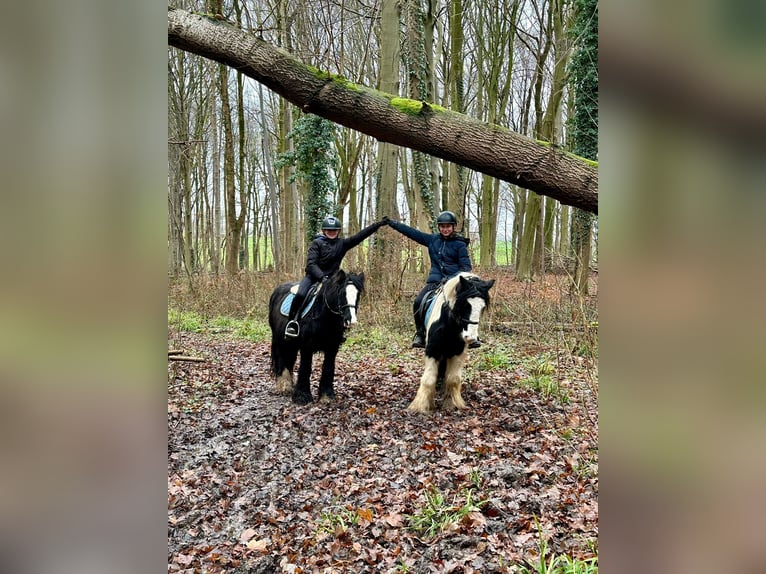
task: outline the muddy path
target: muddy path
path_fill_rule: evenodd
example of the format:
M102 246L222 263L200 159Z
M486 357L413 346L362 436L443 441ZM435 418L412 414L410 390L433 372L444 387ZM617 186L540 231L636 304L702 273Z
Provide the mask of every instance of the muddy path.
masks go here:
M418 351L398 348L367 353L342 347L337 361L336 401L295 407L287 397L276 394L269 372L269 345L213 334L171 333L173 339L186 353L205 357L205 363L170 362L168 370L168 572L513 572L512 565L535 562L543 540L550 552L586 558L595 554L598 527L597 410L595 392L574 357L559 362L556 377L569 392L570 402L544 397L539 391L520 384L529 375L521 364L501 369L467 369L464 398L469 408L459 412L411 413L405 410L417 390L422 359ZM317 360L311 388L316 398Z

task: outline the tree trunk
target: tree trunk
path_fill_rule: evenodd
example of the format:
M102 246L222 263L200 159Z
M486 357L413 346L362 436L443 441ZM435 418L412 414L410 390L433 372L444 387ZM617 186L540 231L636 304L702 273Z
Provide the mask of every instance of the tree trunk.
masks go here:
M463 13L463 5L462 0L451 0L449 4L450 44L450 77L451 109L462 114L465 110L465 96L463 63L464 59L463 50L463 42L464 38L462 17ZM451 210L456 213L460 227L467 233L469 227L469 223L466 218L465 209L467 186L467 175L464 167L456 162L449 164L449 176L447 189L447 196L442 198L442 208Z
M182 271L183 260L182 245L182 231L181 220L182 216L181 207L181 188L178 182L178 157L181 152L179 148L179 144L171 144L168 152L171 166L169 172L168 203L168 267L173 278L178 278Z
M248 248L247 244L248 236L248 231L246 225L246 215L248 210L249 200L248 202L249 195L248 190L250 187L246 173L246 136L245 117L244 88L243 84L244 78L241 73L237 73L237 112L238 134L238 155L237 160L240 206L240 211L237 219L240 242L238 255L239 261L239 267L245 269L248 267Z
M217 99L212 95L216 93L216 75L211 73L212 78L210 92L211 142L212 162L212 187L211 192L212 198L211 244L210 253L211 263L213 271L217 276L220 272L221 254L221 227L221 185L220 162L220 147L219 143ZM210 66L212 72L214 66Z
M382 90L398 93L400 50L399 46L400 0L382 0L381 19L380 85ZM379 169L376 211L379 216L386 215L391 217L396 211L397 177L397 163L398 147L390 143L380 143L379 148ZM398 262L394 257L395 243L381 235L376 242L376 259L374 267L386 291L392 293L398 285L395 281L396 274L392 266L395 261L398 268Z
M419 101L429 101L431 97L429 67L432 63L432 59L427 57L425 46L425 19L419 0L406 0L406 45L407 51L402 59L406 63L408 83L408 92L411 99ZM409 200L411 207L411 223L418 228L425 220L427 226L432 221L434 212L434 193L430 171L430 157L421 152L412 151L412 196ZM404 155L402 155L402 167L404 172Z
M176 9L168 9L168 44L234 67L307 111L388 142L412 148L465 166L594 213L598 212L598 175L596 163L559 150L548 144L521 135L496 125L487 124L430 104L413 101L351 83L341 78L307 67L288 53L270 45L256 36L217 20Z
M261 142L267 186L267 193L271 217L272 233L271 237L272 255L275 270L279 271L283 270L280 237L280 222L278 204L278 191L274 176L271 158L272 150L269 127L266 118L264 109L266 104L262 85L259 84L260 115L262 135Z
M515 186L515 208L514 212L515 216L514 221L514 242L515 258L513 263L516 270L519 268L521 259L521 248L523 236L524 222L526 214L527 203L528 195L533 193Z
M560 125L563 108L562 103L567 80L566 68L569 60L569 46L565 26L565 5L564 0L551 0L550 8L553 38L554 64L550 95L543 119L542 131L539 137L555 144L563 143L558 129ZM546 253L553 255L555 249L554 242L554 222L557 205L555 201L549 198L545 202L544 237L544 259ZM543 261L542 272L545 272L545 261Z
M237 219L236 208L236 183L234 153L233 131L228 83L228 69L221 64L219 74L221 105L221 120L223 128L224 167L223 172L224 180L225 202L226 235L225 266L227 274L233 276L237 274L239 267L239 254L240 232Z
M539 229L542 197L535 193L529 193L526 204L524 221L518 256L518 262L516 270L516 277L518 280L529 281L533 279L535 274L534 263L534 256L536 237Z
M513 48L519 3L515 2L510 6L497 0L492 0L485 5L477 6L474 25L476 29L475 36L484 39L477 51L477 60L479 69L477 95L479 117L493 124L505 117L510 95L510 83L513 71ZM496 263L496 248L499 193L499 183L497 179L483 176L478 200L479 208L479 230L480 244L479 261L481 266L490 266Z
M578 3L578 13L575 19L575 30L580 43L572 65L573 70L572 74L575 93L575 107L573 137L575 150L588 157L596 158L598 150L598 30L598 0L585 0ZM588 291L588 282L591 254L591 236L594 218L591 213L575 210L572 223L572 246L575 256L574 282L571 290L580 295L586 295Z

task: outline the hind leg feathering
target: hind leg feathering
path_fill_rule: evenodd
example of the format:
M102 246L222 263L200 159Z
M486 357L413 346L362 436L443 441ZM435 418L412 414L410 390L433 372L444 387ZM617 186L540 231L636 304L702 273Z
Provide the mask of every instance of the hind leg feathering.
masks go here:
M292 393L293 389L293 375L291 371L285 368L276 378L276 387L277 393L287 395Z

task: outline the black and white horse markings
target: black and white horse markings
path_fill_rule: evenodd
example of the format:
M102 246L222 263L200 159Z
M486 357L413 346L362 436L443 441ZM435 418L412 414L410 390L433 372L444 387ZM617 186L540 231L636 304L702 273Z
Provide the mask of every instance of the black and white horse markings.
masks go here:
M293 403L304 405L312 401L310 382L313 354L320 351L324 354L319 389L319 401L329 401L335 397L333 385L334 381L336 357L340 346L345 339L345 330L357 322L357 311L359 299L364 289L364 274L346 273L341 269L321 283L315 299L309 310L299 318L300 332L299 337L287 339L283 336L288 319L287 311L282 309L284 300L297 283L283 283L276 288L270 297L269 310L269 323L272 331L271 352L271 370L276 379L277 393L292 394ZM297 382L293 387L293 370L300 351L300 361Z
M463 272L449 279L436 295L426 325L425 367L417 394L407 409L419 412L428 412L434 410L437 379L443 374L445 396L442 405L442 409L463 409L466 405L461 395L463 366L467 357L467 346L477 340L479 324L484 311L490 302L489 291L496 280L484 280L472 273ZM426 309L420 311L425 313Z

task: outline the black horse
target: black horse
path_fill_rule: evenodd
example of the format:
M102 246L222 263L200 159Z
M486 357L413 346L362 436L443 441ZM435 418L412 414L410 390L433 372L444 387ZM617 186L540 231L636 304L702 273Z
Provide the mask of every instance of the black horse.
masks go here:
M271 370L277 381L277 391L284 394L292 393L292 401L297 404L309 404L312 400L310 381L313 353L323 352L324 358L319 388L319 399L325 401L333 399L335 395L333 387L336 356L340 346L345 340L345 330L357 322L357 312L358 302L364 288L364 274L346 273L341 269L321 282L315 299L306 313L301 312L299 317L300 333L298 337L286 339L284 333L288 318L283 303L290 290L297 287L297 283L283 283L276 288L270 297L269 310L269 323L272 331L271 354ZM293 371L299 351L301 356L297 382L293 389ZM306 305L313 297L309 294Z
M426 327L425 366L416 397L409 406L409 410L424 412L432 411L435 406L434 397L438 378L443 377L445 385L444 392L445 398L441 408L448 409L461 409L466 407L461 395L463 366L467 356L466 352L469 344L477 340L479 323L485 309L490 303L489 291L494 283L494 279L486 281L471 273L460 273L447 281L421 309Z

